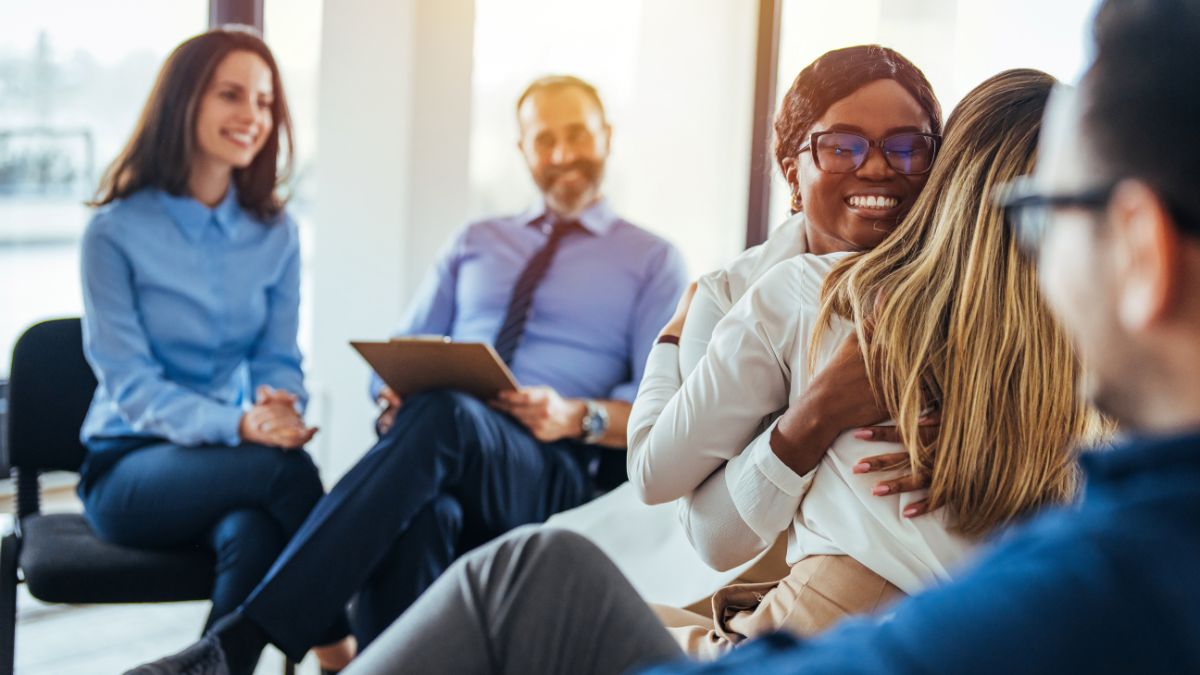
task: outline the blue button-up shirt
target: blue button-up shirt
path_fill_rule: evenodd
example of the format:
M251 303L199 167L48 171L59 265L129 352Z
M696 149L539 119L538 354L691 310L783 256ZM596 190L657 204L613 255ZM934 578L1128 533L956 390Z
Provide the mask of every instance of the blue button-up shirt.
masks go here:
M687 281L685 266L677 249L663 239L619 218L602 199L579 216L582 231L568 235L560 242L555 257L534 294L523 337L512 360L511 368L520 385L548 385L565 397L633 401L653 339L670 317ZM462 230L435 264L394 334L398 335L445 335L457 341L492 342L504 318L516 280L531 257L547 243L551 221L540 207L518 215L475 222ZM375 376L370 392L374 398L382 385Z
M188 196L173 196L158 189L145 189L96 211L82 241L83 327L85 352L99 383L80 434L84 442L116 437L158 437L183 445L213 444L236 445L243 404L252 400L254 387L265 384L306 397L297 342L300 256L297 228L285 215L275 224L263 224L241 208L232 187L221 203L211 210Z
M818 638L802 642L780 634L747 644L717 662L660 668L653 673L873 673L970 673L976 675L1010 675L1016 673L1200 673L1200 435L1135 440L1118 449L1083 457L1089 485L1079 507L1053 510L1012 533L960 580L900 603L884 623L862 620L847 622Z

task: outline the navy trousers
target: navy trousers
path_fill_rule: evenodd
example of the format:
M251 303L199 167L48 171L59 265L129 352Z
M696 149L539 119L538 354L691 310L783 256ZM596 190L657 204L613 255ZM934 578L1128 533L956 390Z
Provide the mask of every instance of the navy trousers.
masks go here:
M215 581L208 624L236 609L257 585L324 493L318 472L309 455L301 450L286 451L257 445L185 447L166 442L131 439L96 440L98 453L120 454L120 458L97 474L89 473L79 487L88 522L99 537L114 543L139 548L172 548L193 545L207 548L215 552ZM341 614L339 626L326 626L329 632L346 634L346 618Z
M356 594L352 623L363 648L407 608L463 551L523 524L541 522L556 512L582 504L595 494L589 471L601 448L565 441L541 444L522 425L468 395L452 392L433 392L407 398L392 427L317 505L240 611L268 633L273 643L296 661L326 636L324 632Z

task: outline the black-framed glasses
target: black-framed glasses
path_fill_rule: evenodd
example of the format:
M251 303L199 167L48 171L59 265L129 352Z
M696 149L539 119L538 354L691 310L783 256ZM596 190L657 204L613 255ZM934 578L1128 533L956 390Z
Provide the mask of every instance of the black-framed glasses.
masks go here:
M1005 222L1013 234L1020 249L1031 258L1036 259L1049 228L1053 212L1058 209L1077 208L1096 210L1106 207L1116 185L1115 181L1098 186L1074 192L1058 193L1048 193L1039 191L1028 177L1027 177L1015 180L1002 187L996 201L1003 210Z
M927 173L931 168L942 137L934 134L911 132L899 133L877 141L857 133L841 131L822 131L811 134L809 142L800 148L801 152L811 149L814 162L818 169L828 173L851 173L861 168L866 161L872 148L878 147L890 167L899 173L907 175L918 175Z

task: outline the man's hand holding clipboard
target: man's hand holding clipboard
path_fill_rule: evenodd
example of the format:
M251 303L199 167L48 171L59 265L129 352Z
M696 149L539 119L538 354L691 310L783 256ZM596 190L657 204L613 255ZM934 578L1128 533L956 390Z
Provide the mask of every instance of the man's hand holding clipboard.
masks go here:
M352 345L382 379L386 386L380 393L381 404L386 403L386 407L377 424L378 429L382 434L389 428L401 402L409 395L437 389L449 389L467 392L485 401L495 400L503 392L518 392L519 386L514 376L490 345L477 342L453 342L448 337L431 337L395 338L385 341L351 341Z

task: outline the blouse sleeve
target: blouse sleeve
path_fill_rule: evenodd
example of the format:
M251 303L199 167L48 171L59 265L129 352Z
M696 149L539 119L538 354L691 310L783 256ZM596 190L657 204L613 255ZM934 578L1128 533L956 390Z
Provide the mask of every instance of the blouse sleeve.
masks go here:
M751 443L745 451L731 459L706 480L693 492L680 500L680 520L693 547L708 565L719 570L727 570L750 560L770 546L778 535L790 526L813 479L816 468L801 476L793 472L770 448L769 439L776 422Z
M307 402L307 397L301 364L302 360L297 340L299 325L300 281L300 253L298 237L295 224L289 219L285 226L289 228L289 248L282 276L267 292L267 320L262 332L255 344L248 361L252 390L263 384L292 393L298 397L301 410Z
M794 351L797 311L803 311L796 299L790 270L780 265L762 278L717 325L707 353L685 380L679 372L677 347L656 345L648 362L642 390L632 409L630 423L628 465L629 480L646 503L665 503L688 495L756 438L763 418L787 406L791 371L786 356Z

